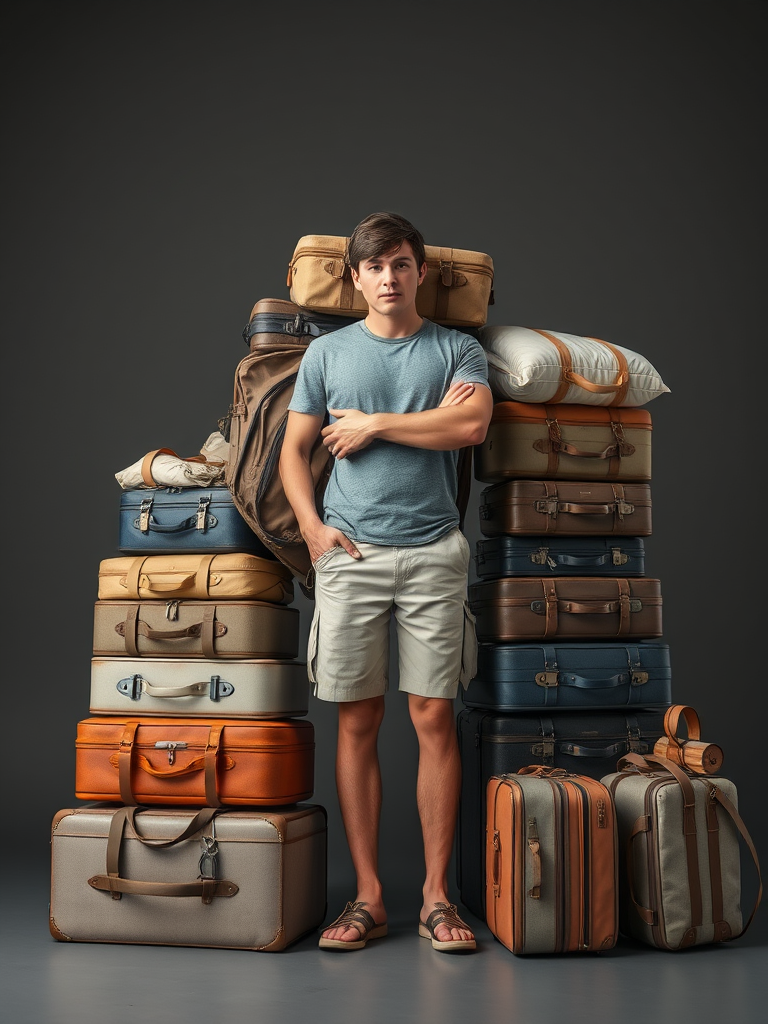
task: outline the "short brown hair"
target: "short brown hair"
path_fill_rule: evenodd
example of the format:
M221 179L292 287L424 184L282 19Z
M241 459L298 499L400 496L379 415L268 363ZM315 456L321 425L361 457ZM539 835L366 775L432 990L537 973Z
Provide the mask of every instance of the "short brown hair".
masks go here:
M366 260L387 255L398 250L405 241L409 241L419 269L426 259L424 241L420 232L406 219L397 213L379 212L367 216L356 226L349 239L347 247L346 262L357 271L360 263Z

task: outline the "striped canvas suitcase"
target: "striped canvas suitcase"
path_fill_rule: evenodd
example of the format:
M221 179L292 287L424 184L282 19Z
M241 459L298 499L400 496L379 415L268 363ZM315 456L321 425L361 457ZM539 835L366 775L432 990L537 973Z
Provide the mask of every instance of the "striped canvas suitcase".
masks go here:
M144 488L124 491L120 497L118 527L118 550L125 554L172 554L176 552L199 553L250 552L264 558L274 557L246 522L234 504L231 493L226 486L196 488Z
M506 535L478 540L476 544L475 564L477 576L482 580L512 576L596 575L605 576L643 576L645 569L644 541L641 537L618 538L614 537L539 537Z
M546 644L506 643L482 643L478 645L477 673L461 694L465 707L504 712L548 708L560 708L569 710L656 706L667 708L671 702L671 671L669 645L648 641L624 644L608 641L593 643L581 641Z
M327 877L327 813L319 804L263 809L196 809L99 806L60 810L52 820L50 932L59 941L211 947L279 952L321 925L326 913Z
M462 903L480 919L485 919L485 849L486 827L485 800L487 783L491 776L518 772L520 768L535 765L558 768L599 780L614 769L620 757L630 752L651 754L655 742L663 733L664 708L638 708L630 710L560 710L506 713L464 708L457 714L457 731L462 771L460 799L457 826L457 881Z
M618 843L614 810L608 789L595 778L532 765L517 773L491 777L487 785L486 888L486 920L491 933L514 954L590 952L612 949L618 939Z
M535 535L644 537L652 533L652 506L650 485L646 483L628 483L580 480L574 481L553 481L522 479L499 482L482 490L479 508L479 524L481 533L488 537L510 534Z
M647 577L630 578L594 577L508 577L472 583L468 588L469 607L476 617L477 640L494 642L550 639L567 640L655 639L662 635L662 602L659 579Z
M89 711L94 715L135 714L154 716L257 718L267 719L300 717L308 714L309 688L306 663L294 660L234 659L221 660L154 658L92 658Z
M287 804L309 799L314 791L314 729L312 723L303 719L250 720L109 716L86 718L78 723L75 750L75 795L79 800L118 801L129 804L196 806L246 805L263 806Z
M259 658L291 659L298 657L300 614L297 608L265 601L216 601L172 599L118 600L95 601L94 618L93 655L99 657L234 658L238 659Z
M647 409L634 407L601 407L571 403L541 404L513 401L496 401L484 442L475 446L474 462L476 479L489 484L512 478L629 481L649 481L651 477L651 417Z

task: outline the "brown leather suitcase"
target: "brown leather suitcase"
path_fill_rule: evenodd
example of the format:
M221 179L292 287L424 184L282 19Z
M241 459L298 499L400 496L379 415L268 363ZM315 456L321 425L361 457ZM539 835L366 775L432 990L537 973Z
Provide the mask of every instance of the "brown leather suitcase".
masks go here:
M479 509L480 529L484 536L498 536L512 534L536 535L553 534L565 536L605 536L616 535L642 537L652 535L652 506L650 485L646 483L627 483L600 481L556 481L520 479L500 482L482 489Z
M95 601L94 618L93 654L97 657L150 657L217 659L294 659L299 655L299 609L265 601L213 601L176 599L164 600L115 600Z
M75 762L75 792L78 799L154 805L249 805L260 806L290 804L312 797L314 784L314 728L311 722L299 719L244 721L224 719L109 717L86 718L78 723Z
M570 403L546 404L507 401L496 402L484 441L475 447L475 478L489 484L512 478L541 479L611 480L646 482L651 479L651 453L652 423L648 409L635 407L600 407Z
M532 640L545 638L608 640L618 637L652 639L662 635L661 621L662 603L659 579L647 577L631 578L574 576L570 577L505 577L473 583L468 588L469 606L476 618L477 639L485 641Z
M486 921L493 935L515 954L591 952L613 948L618 938L618 841L613 805L607 786L589 776L570 774L562 769L528 766L513 774L491 777L487 783L486 878Z

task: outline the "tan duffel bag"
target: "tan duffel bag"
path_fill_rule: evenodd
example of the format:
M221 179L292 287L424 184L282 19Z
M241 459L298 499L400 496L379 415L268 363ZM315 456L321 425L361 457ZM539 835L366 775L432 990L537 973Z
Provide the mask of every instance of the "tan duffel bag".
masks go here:
M486 323L489 305L494 303L493 285L494 269L491 257L483 253L462 249L426 245L427 276L417 291L416 309L419 315L446 326L480 327ZM307 235L299 239L289 264L287 282L291 300L301 306L317 312L363 317L367 316L368 306L361 292L354 287L346 256L348 240L345 236Z
M186 599L249 599L289 604L294 598L292 573L282 562L245 553L223 553L219 554L182 554L116 557L102 560L99 567L98 600L161 598L171 600L175 597Z

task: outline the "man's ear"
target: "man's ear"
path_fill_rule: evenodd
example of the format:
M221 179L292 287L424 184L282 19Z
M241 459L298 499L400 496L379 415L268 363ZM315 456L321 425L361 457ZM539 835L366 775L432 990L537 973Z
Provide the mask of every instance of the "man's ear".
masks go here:
M357 290L362 291L359 281L359 275L357 270L350 265L350 272L353 282L354 286Z
M418 286L422 284L426 276L427 272L427 265L426 260L419 269Z

